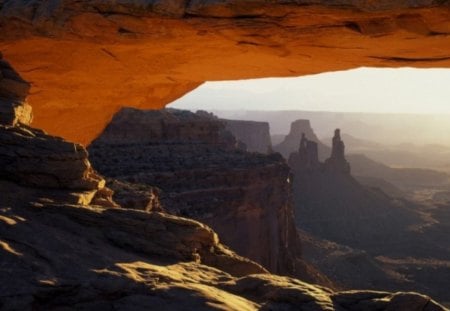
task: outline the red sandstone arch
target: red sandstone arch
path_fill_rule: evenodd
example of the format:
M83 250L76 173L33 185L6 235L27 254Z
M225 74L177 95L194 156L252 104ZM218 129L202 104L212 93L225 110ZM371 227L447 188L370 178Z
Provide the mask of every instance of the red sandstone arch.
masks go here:
M34 109L34 125L71 140L87 144L100 132L111 117L122 106L160 108L208 80L231 80L252 78L297 76L328 71L342 70L363 66L388 67L450 67L450 8L445 0L433 5L432 1L420 8L411 8L407 1L380 1L382 7L372 6L370 1L350 1L351 5L345 7L263 4L261 0L252 2L225 0L218 4L200 5L193 1L193 7L160 8L155 6L144 10L116 7L58 7L58 11L38 16L40 6L31 15L19 8L15 11L0 9L0 49L5 57L32 86L29 101ZM171 3L186 3L180 0Z

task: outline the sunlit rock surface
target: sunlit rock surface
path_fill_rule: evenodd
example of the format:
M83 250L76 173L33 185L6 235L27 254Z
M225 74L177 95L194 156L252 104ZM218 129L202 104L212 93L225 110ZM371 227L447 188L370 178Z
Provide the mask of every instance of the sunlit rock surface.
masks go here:
M0 6L0 50L32 86L29 101L35 112L35 125L51 133L85 144L95 138L121 106L130 105L143 108L160 108L208 80L227 80L276 76L294 76L366 66L389 67L413 66L418 67L450 67L450 13L448 1L344 1L243 1L235 0L213 1L59 1L43 1L3 0Z
M2 270L0 277L0 306L2 310L22 310L31 309L45 310L58 308L112 310L262 310L411 310L432 311L445 309L426 296L410 293L394 293L367 291L335 292L326 288L305 283L295 279L267 274L260 266L235 254L220 244L216 234L206 226L194 221L162 214L120 209L107 209L91 206L45 203L32 203L35 198L33 190L0 180L0 263Z
M89 146L90 158L96 168L105 176L119 181L112 182L112 186L119 194L134 188L138 202L147 192L151 201L153 187L162 189L159 194L163 209L177 215L195 219L211 226L221 237L224 242L240 254L258 262L272 272L283 274L297 275L306 274L301 261L301 249L294 223L289 176L289 167L279 154L266 155L246 152L237 148L237 140L226 130L222 121L202 112L198 113L174 109L156 110L139 110L132 108L125 108L116 114L103 133ZM148 203L144 203L141 208L145 209Z

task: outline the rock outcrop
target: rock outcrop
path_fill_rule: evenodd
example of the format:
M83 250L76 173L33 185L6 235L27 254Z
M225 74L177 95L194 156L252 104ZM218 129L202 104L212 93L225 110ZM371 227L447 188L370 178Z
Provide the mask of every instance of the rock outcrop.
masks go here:
M310 142L312 148L304 149L308 140L304 136L301 141L299 152L291 154L288 163L293 170L294 177L293 182L297 224L301 228L317 236L356 248L364 248L371 241L378 241L392 234L400 227L405 228L421 218L416 214L410 213L400 205L395 207L390 198L381 192L375 190L367 189L358 183L350 174L350 169L344 154L344 145L339 136L339 130L336 129L333 147L330 157L323 163L317 160L317 146L314 142Z
M300 173L305 171L312 172L324 172L328 174L342 174L350 177L350 166L345 157L345 146L340 136L340 130L336 128L333 140L333 145L331 151L331 155L322 163L319 159L319 148L320 144L313 140L307 140L305 132L301 134L300 144L297 152L292 152L288 159L288 163L295 173Z
M0 177L14 181L23 185L46 188L79 190L82 191L95 191L104 187L105 181L98 175L93 170L88 160L88 155L86 149L80 145L67 142L60 138L53 137L46 134L42 131L27 127L19 126L13 127L0 125Z
M33 82L32 93L29 99L34 111L35 125L50 133L77 142L88 144L102 131L114 114L124 105L142 108L161 108L207 81L296 76L361 67L450 67L449 36L450 9L447 1L432 0L412 1L399 0L385 1L328 1L322 0L300 1L229 0L219 1L145 1L137 0L101 1L82 0L78 1L2 0L0 7L0 49L26 80Z
M26 101L30 87L30 84L22 79L10 65L9 63L2 59L2 55L0 51L0 124L9 125L13 126L19 124L29 125L32 120L32 110L30 105Z
M336 172L337 173L350 174L350 166L345 157L345 146L340 136L340 130L336 128L332 141L332 145L331 156L325 161L325 165L327 170Z
M298 152L293 152L290 156L288 162L289 166L295 171L315 170L318 169L321 164L318 157L318 145L316 142L307 139L305 133L302 133L299 147Z
M175 110L143 111L132 109L122 109L113 119L102 134L89 146L90 157L96 168L105 176L143 188L157 187L161 190L160 201L163 208L174 214L195 219L208 224L221 236L224 242L240 254L254 260L273 272L294 275L302 269L300 260L300 247L295 228L291 198L291 187L288 181L290 171L284 160L277 154L267 155L246 152L236 148L236 141L224 133L223 122L204 113L196 114L186 111Z
M449 296L441 291L442 286L447 287L445 267L449 266L450 243L436 244L436 231L448 231L442 227L436 228L436 217L418 205L403 199L393 199L378 189L365 187L352 177L344 152L344 145L337 129L333 142L333 147L330 157L323 163L317 160L317 145L303 137L300 143L299 151L291 154L288 162L293 171L293 189L297 227L305 232L302 236L305 246L305 259L312 262L334 282L346 288L358 287L363 285L369 288L382 288L388 290L419 290L447 301ZM409 268L411 263L407 258L416 258L414 268ZM352 273L364 275L364 279L348 276ZM426 262L418 258L430 258ZM428 273L429 279L423 276Z
M94 171L90 164L86 149L81 145L68 142L60 138L47 135L44 131L31 128L32 111L26 100L29 88L29 84L22 79L6 61L0 60L0 178L15 182L21 185L53 191L53 199L80 204L88 204L95 200L99 204L115 205L110 199L111 195L105 187L105 180Z
M292 153L298 150L299 146L299 141L302 139L303 135L309 140L307 141L313 142L317 144L318 159L323 162L329 155L331 151L329 147L322 143L318 138L314 132L312 128L309 120L305 120L300 119L291 123L290 133L286 136L282 142L274 146L272 150L281 153L287 160Z
M270 153L272 149L272 146L270 134L269 123L267 122L263 122L240 120L230 120L224 119L221 121L225 122L225 126L226 130L230 131L239 141L243 142L246 146L246 150L250 152Z

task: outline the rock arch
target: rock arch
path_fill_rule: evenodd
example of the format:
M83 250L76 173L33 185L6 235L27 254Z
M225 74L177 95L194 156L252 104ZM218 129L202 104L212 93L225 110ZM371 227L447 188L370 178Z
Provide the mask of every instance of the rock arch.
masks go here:
M32 1L32 5L26 5L30 1L0 0L0 49L5 57L32 86L29 101L35 112L34 125L71 140L87 144L95 137L120 107L160 108L209 80L232 80L249 78L298 76L329 71L342 70L363 66L386 67L450 67L450 1L425 0L415 1L400 0L382 1L348 0L270 1L255 0L189 1L184 0L162 1L151 0L95 1Z

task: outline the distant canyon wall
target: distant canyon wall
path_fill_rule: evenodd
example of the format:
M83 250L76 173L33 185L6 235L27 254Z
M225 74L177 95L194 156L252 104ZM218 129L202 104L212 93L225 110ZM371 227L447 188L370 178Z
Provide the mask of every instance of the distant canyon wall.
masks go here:
M331 148L322 143L315 134L313 129L309 120L299 119L291 123L290 132L284 137L283 141L273 147L273 151L281 153L286 159L289 159L290 153L298 151L300 144L301 138L303 133L307 139L316 143L318 148L318 158L323 162L330 154Z
M243 142L246 146L246 150L251 152L268 153L272 151L272 145L271 140L269 122L262 122L239 120L230 120L224 119L223 121L225 124L225 128L229 131L238 139Z

